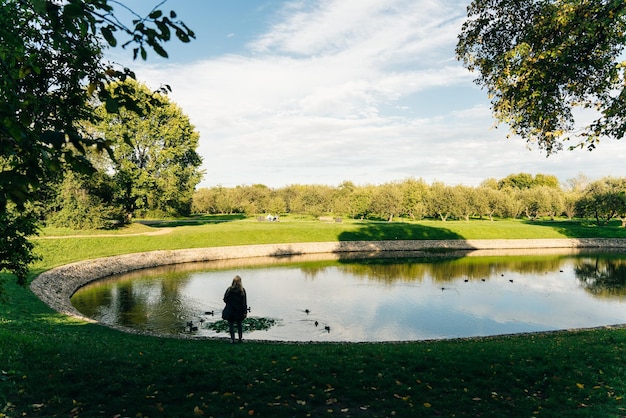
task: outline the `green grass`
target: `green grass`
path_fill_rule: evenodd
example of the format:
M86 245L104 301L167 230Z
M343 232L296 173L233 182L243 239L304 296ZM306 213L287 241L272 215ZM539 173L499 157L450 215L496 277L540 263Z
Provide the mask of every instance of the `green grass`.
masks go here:
M251 342L233 346L221 340L191 340L130 335L93 324L88 324L53 312L28 290L15 285L5 274L8 302L0 304L0 416L15 417L113 417L260 416L264 417L339 416L385 417L390 416L473 416L626 417L626 330L620 328L474 339L393 344L292 344ZM38 239L35 246L43 259L34 266L34 273L71 261L116 254L158 249L284 242L365 239L435 239L613 237L626 238L626 230L613 226L600 228L578 222L549 222L497 221L393 223L347 222L339 224L285 219L276 224L237 219L219 222L210 219L194 219L193 225L181 220L160 223L156 226L134 225L127 233L152 232L171 227L162 235L128 236L102 237L70 231L63 232L64 236L85 235L79 238L49 238L57 232L44 230L45 239Z

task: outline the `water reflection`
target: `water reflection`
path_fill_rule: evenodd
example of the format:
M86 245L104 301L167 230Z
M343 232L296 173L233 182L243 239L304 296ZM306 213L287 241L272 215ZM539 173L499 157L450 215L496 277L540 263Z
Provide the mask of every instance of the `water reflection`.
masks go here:
M302 256L279 259L234 260L173 266L128 274L84 287L71 300L79 311L101 322L169 334L181 333L190 319L199 325L198 336L226 336L207 329L207 325L218 320L223 306L221 296L235 274L242 276L249 296L250 316L276 319L279 324L266 331L250 332L245 338L302 341L385 341L462 337L599 326L626 322L626 254L569 251L563 252L543 250L534 254L499 256L491 252L475 252L471 257L457 252L436 254L388 254L386 258L337 260L331 255Z
M578 260L574 270L577 278L588 292L599 297L614 298L624 298L626 295L626 260L614 258L604 258L597 257L593 258L585 258Z

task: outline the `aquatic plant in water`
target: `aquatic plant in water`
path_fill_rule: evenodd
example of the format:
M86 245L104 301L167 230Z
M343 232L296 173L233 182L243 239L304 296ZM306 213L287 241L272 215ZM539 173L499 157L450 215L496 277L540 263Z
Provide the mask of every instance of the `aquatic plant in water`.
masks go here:
M271 318L255 317L247 317L242 323L243 331L245 332L267 330L274 326L277 322L276 320ZM205 324L205 328L219 333L222 332L229 332L229 325L227 321L223 320L218 320L218 321Z

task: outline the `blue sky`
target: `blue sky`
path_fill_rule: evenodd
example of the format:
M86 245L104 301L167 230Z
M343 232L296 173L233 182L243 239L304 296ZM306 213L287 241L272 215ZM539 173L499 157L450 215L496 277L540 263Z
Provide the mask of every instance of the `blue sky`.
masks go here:
M410 178L473 186L488 178L499 179L513 173L554 174L564 183L582 173L592 180L606 176L625 176L626 142L605 139L595 151L564 151L549 157L517 136L507 139L508 127L495 127L486 93L472 82L476 75L465 70L455 59L454 50L469 0L224 0L170 0L161 7L165 12L173 9L198 37L187 45L174 40L165 46L171 58L165 60L152 53L146 62L132 62L132 51L111 50L106 58L132 67L140 80L154 88L167 83L174 89L169 97L183 109L200 134L199 151L206 174L199 187L263 184L273 188L293 184L323 184L335 186L346 180L362 185L399 181ZM123 0L129 8L145 14L157 0Z

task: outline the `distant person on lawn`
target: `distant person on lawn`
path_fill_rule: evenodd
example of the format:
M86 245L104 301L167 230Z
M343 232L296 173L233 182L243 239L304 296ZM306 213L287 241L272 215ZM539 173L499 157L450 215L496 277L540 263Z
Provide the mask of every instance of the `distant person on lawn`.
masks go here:
M240 276L235 276L230 287L227 288L223 299L226 304L221 317L229 323L229 328L231 343L235 343L234 324L237 323L238 338L238 342L242 343L242 322L247 316L247 299L246 292L242 284L242 280Z

